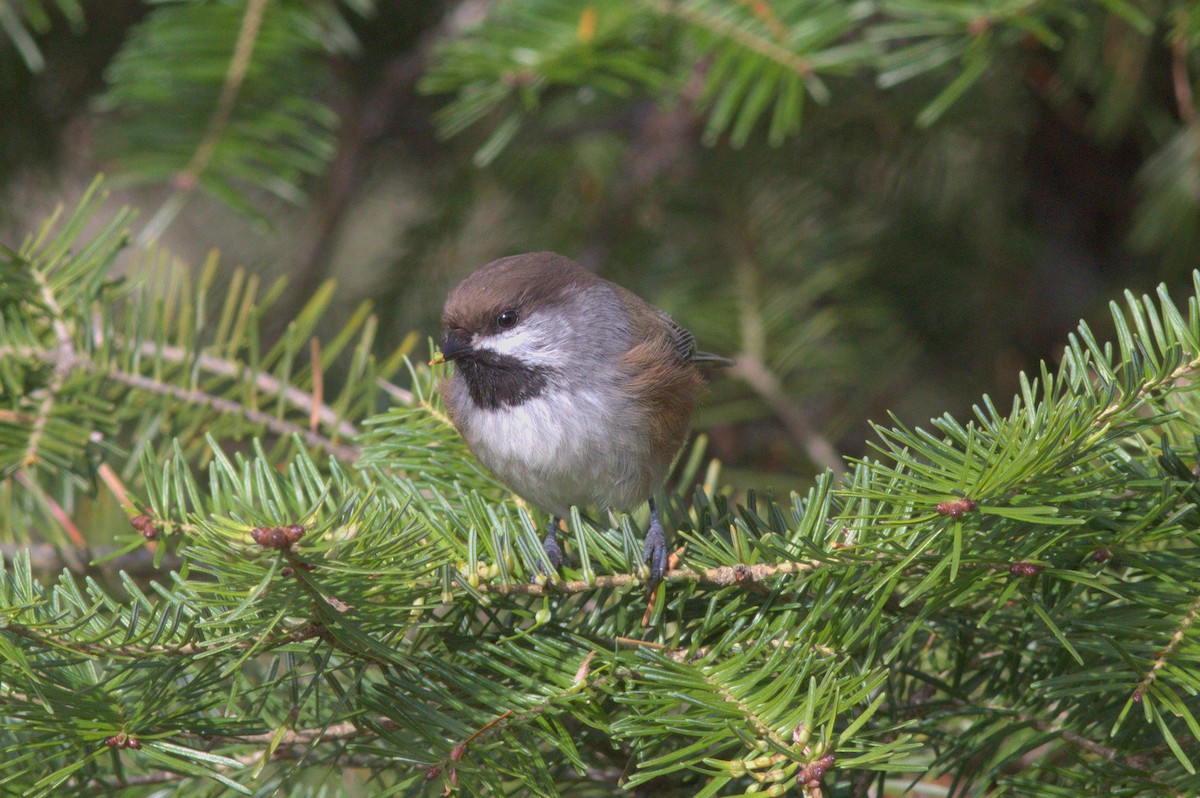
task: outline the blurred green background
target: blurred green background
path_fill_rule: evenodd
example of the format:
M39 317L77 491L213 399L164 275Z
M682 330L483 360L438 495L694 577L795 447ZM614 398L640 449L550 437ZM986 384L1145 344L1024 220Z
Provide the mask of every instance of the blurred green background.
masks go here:
M917 425L946 411L964 419L984 392L1003 408L1019 388L1018 373L1055 360L1079 318L1105 325L1105 304L1123 290L1189 286L1200 259L1200 9L1191 2L695 0L640 2L554 0L141 2L133 0L0 0L0 240L15 246L58 202L69 203L102 171L118 200L140 208L141 244L154 242L196 267L216 248L224 265L289 280L276 308L279 325L327 278L340 284L329 330L369 299L382 322L381 351L415 332L435 337L444 293L463 275L497 256L540 248L561 251L662 306L695 332L703 348L739 357L740 367L715 379L697 423L735 486L794 490L843 456L867 455L871 419Z

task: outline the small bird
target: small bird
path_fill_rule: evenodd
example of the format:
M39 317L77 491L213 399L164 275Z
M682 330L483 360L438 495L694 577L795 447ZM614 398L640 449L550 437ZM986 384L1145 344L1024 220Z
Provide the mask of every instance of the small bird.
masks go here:
M729 365L732 361L696 350L694 337L663 312L624 288L599 277L568 258L551 252L534 252L497 259L470 274L450 292L443 311L443 340L430 365L454 360L456 371L439 385L451 420L477 458L516 494L553 515L543 544L548 560L557 569L564 559L555 533L572 506L627 511L648 500L651 518L644 551L651 588L661 582L667 566L666 539L653 497L685 439L702 381L699 364Z

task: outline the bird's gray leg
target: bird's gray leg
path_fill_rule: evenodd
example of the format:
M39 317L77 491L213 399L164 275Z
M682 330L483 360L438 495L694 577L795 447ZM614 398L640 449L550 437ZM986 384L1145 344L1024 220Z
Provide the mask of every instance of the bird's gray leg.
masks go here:
M653 590L662 580L667 568L667 548L665 534L659 518L655 502L652 496L649 500L650 520L650 525L645 538L644 561L648 563L650 571L648 585L648 589Z
M556 572L560 567L563 561L563 553L556 536L562 519L557 516L552 516L549 529L543 543L544 550L551 565Z

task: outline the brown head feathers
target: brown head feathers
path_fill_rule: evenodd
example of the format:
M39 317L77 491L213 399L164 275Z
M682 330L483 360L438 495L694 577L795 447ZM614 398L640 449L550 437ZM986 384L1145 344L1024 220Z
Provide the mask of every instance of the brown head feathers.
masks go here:
M443 327L448 332L495 333L499 315L507 311L515 311L520 318L532 309L559 303L576 292L598 284L603 280L567 257L551 252L534 252L498 259L476 270L454 288L447 299L442 316Z

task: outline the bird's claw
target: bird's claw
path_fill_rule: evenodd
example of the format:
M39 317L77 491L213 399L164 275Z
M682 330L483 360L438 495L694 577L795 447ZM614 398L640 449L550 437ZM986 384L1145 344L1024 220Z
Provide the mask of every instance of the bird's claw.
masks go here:
M551 527L543 541L543 549L550 567L547 571L544 563L539 563L538 568L539 572L532 575L530 581L534 583L539 583L548 580L553 574L557 574L564 560L563 550L555 537L559 522L559 518L553 518Z
M653 591L662 580L667 570L668 554L664 531L655 518L646 535L643 560L649 567L649 577L647 583L648 590Z
M557 571L561 566L564 558L562 550L556 538L555 534L552 532L547 535L543 541L543 547L547 557L552 567Z

